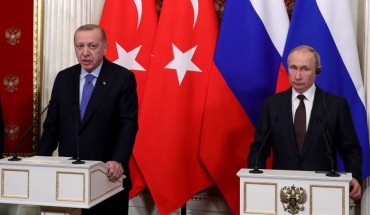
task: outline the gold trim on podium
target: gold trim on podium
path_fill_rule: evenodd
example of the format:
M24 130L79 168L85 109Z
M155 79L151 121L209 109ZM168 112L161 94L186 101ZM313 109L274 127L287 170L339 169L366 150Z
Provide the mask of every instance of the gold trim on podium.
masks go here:
M278 196L278 190L277 192L278 187L277 183L254 182L244 182L244 192L243 197L244 195L243 204L243 209L244 213L260 214L273 215L277 215L278 208L277 204ZM247 207L247 186L248 184L259 185L267 185L274 186L275 194L274 198L275 200L274 205L275 203L275 211L256 211L248 210Z
M17 169L2 169L1 172L1 177L2 181L1 186L1 197L10 198L17 198L28 199L30 191L29 192L30 186L30 175L29 170ZM23 172L27 173L27 194L23 195L16 195L6 194L5 191L5 176L6 172ZM19 187L19 184L18 185Z
M342 215L345 215L345 187L343 186L338 186L320 185L310 185L310 214L313 214L313 188L318 188L335 189L340 189L342 192Z
M107 191L103 193L95 198L90 197L92 196L89 197L91 202L92 201L93 201L100 198L102 196L103 196L108 193L122 186L123 181L121 180L119 180L117 181L121 183L117 184L119 185L115 187L110 190ZM91 176L92 178L92 174L96 172L100 172L104 174L105 175L107 175L107 173L99 169L96 170L90 173L90 181L92 181ZM91 196L92 190L92 185L90 182L90 188L89 186L90 192L89 192Z
M61 201L78 202L85 202L85 186L86 182L85 175L84 173L73 172L69 172L57 171L56 174L56 201ZM59 187L60 184L59 177L64 174L65 175L81 175L83 178L83 190L82 199L64 198L60 196L60 192Z

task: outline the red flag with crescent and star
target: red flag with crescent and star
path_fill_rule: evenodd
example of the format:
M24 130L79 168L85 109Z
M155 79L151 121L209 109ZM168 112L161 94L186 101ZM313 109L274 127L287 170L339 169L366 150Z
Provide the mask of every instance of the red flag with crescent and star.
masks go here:
M218 26L213 0L164 0L157 31L155 43L142 101L139 120L140 127L134 149L134 155L141 170L160 214L168 214L179 208L189 200L196 193L212 185L212 181L199 159L199 146L205 99L217 36Z
M113 62L131 70L135 75L137 83L137 90L139 101L140 103L144 88L154 41L158 21L158 17L156 9L155 0L110 0L105 2L100 22L100 26L103 27L106 33L108 46L106 57ZM132 197L137 194L145 188L146 184L137 165L134 157L132 157L130 161L130 170L133 183L133 188L130 192L130 196Z

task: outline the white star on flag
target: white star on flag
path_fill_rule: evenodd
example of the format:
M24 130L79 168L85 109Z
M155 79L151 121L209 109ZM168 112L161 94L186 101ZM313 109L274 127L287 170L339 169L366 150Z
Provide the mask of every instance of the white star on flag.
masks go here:
M187 71L187 70L195 72L202 72L191 60L194 54L197 47L198 46L195 46L186 52L184 53L179 50L174 44L172 44L173 48L174 59L164 68L171 69L175 69L177 72L179 84L180 85Z
M116 45L119 58L113 62L124 67L130 70L147 71L135 60L140 50L141 46L141 45L130 51L131 52L126 52L126 50L121 47L117 42Z

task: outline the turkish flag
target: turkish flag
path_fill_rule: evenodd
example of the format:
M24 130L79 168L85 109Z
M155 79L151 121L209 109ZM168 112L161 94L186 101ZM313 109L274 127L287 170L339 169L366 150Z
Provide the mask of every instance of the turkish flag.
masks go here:
M152 50L158 22L158 17L156 9L155 0L110 0L105 2L100 22L100 26L104 28L107 38L107 42L109 47L106 54L106 57L113 62L133 71L135 75L137 83L137 90L139 101L141 101L143 90L144 88ZM130 169L133 187L130 193L131 198L145 188L146 184L133 156L130 161Z
M156 38L141 107L139 122L140 126L134 151L134 155L146 181L160 214L168 214L182 206L196 193L212 185L212 181L202 165L199 156L199 147L204 105L216 41L218 26L213 0L164 0L159 22Z
M106 31L108 47L109 47L105 56L110 60L134 72L137 80L137 90L140 102L145 82L146 75L148 69L158 21L158 17L156 9L155 0L110 0L105 2L100 22L100 26Z

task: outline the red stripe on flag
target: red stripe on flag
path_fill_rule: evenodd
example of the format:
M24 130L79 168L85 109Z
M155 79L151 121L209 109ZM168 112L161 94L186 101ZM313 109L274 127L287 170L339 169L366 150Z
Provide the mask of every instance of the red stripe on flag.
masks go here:
M242 168L247 168L247 157L249 153L249 144L253 141L254 127L247 116L244 110L226 83L219 71L214 67L211 75L205 108L206 110L204 116L201 145L200 150L200 157L234 214L239 214L239 179L236 173Z
M288 89L291 85L290 86L288 74L282 62L280 65L276 87L276 93L281 92Z

